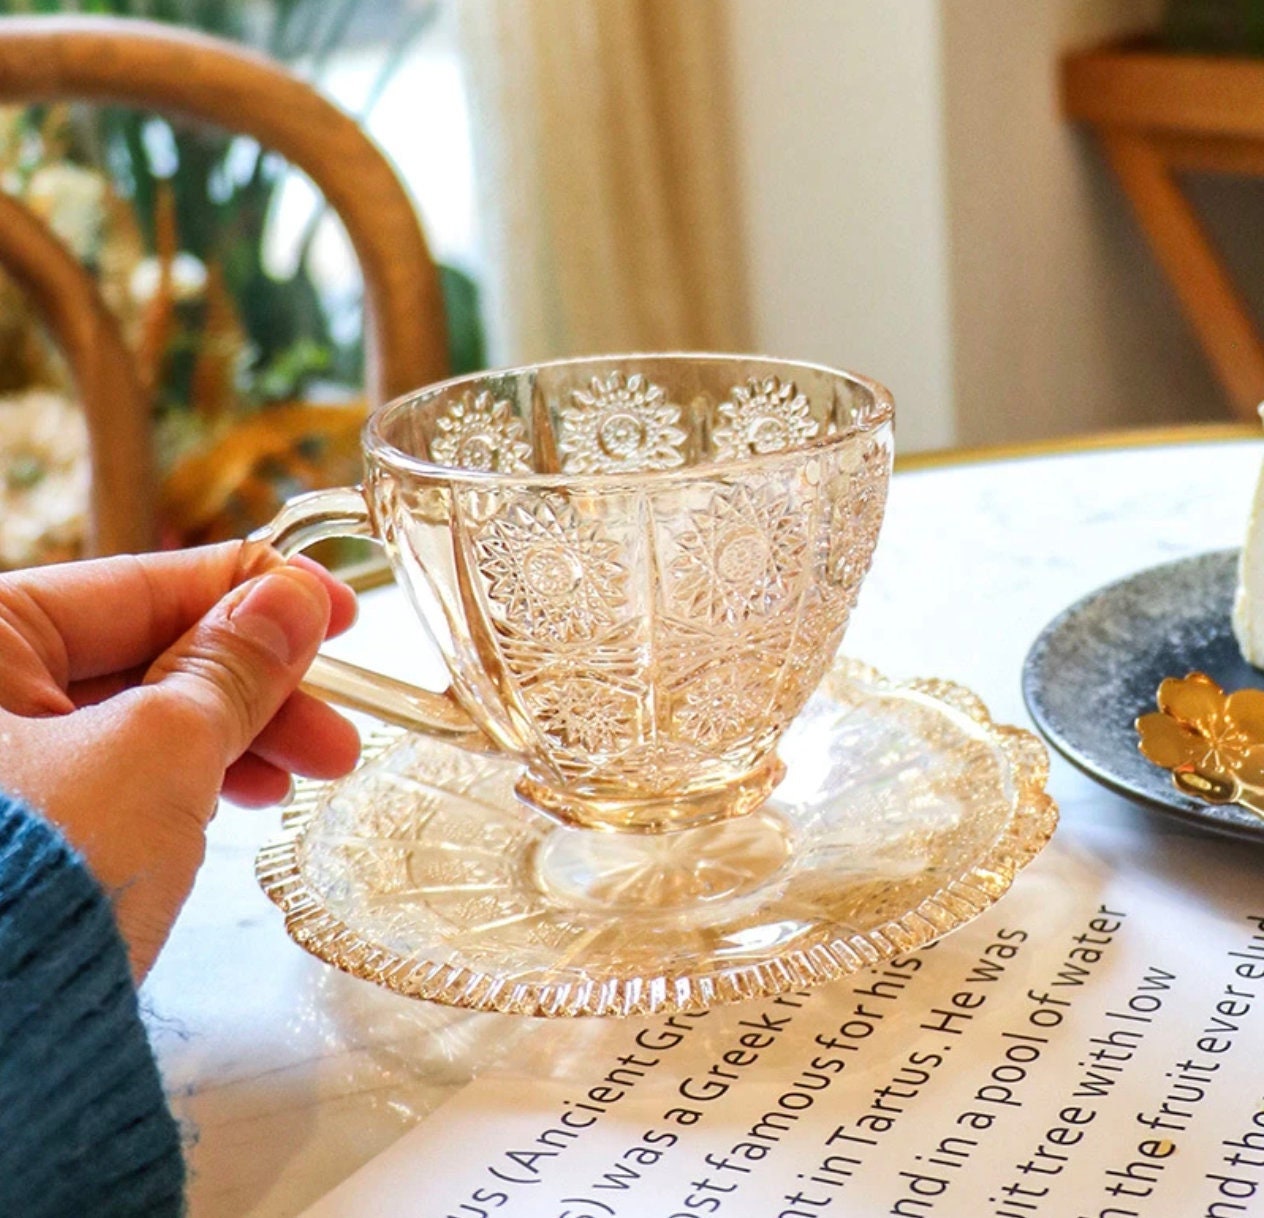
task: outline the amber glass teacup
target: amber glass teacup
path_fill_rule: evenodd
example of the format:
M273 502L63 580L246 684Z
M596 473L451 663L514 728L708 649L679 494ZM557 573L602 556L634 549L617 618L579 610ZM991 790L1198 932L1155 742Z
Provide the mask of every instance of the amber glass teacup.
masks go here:
M319 687L418 728L480 741L523 758L518 794L527 804L567 824L647 833L689 827L749 812L765 800L783 774L776 743L820 680L838 647L877 541L891 471L893 410L889 392L867 378L812 365L750 357L674 354L589 358L480 374L436 384L385 405L369 417L364 434L364 486L317 492L292 501L257 538L288 554L332 535L371 536L385 547L397 580L446 660L452 682L446 694L433 694L324 660L312 678Z

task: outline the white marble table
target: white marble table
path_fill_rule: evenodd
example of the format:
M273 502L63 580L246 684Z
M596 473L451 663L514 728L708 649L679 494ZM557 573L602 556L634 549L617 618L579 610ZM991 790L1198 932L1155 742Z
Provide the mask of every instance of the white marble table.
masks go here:
M175 1111L189 1128L192 1218L296 1215L440 1104L479 1067L534 1030L532 1021L452 1012L405 1000L336 973L302 954L284 935L280 915L259 892L253 877L253 853L277 827L278 815L224 808L212 827L208 860L171 942L141 994ZM1085 452L925 469L896 476L881 544L844 649L896 677L941 676L966 684L984 699L998 721L1028 724L1019 686L1020 665L1033 636L1063 607L1103 583L1158 562L1240 543L1264 442L1230 442ZM418 639L413 676L442 683L398 592L386 589L364 595L361 626L331 650L370 665L399 668L400 639ZM1050 785L1063 810L1061 834L1076 835L1078 825L1109 820L1148 840L1186 833L1173 820L1142 811L1099 789L1057 758ZM1243 848L1224 838L1224 851Z

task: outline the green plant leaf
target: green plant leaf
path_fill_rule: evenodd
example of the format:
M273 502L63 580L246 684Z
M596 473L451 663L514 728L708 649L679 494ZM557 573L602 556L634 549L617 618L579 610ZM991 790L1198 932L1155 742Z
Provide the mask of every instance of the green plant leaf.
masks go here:
M477 285L471 277L456 267L440 263L439 271L448 329L449 364L453 375L481 370L486 367L485 339L481 318Z
M119 106L92 108L87 127L76 122L73 156L106 171L133 208L148 248L152 253L159 179L149 140L156 131L173 150L176 170L172 183L180 248L219 266L246 335L249 364L245 385L245 405L301 396L315 378L361 384L364 367L364 339L355 316L339 317L336 330L312 278L308 254L324 205L299 235L298 269L284 280L270 276L263 264L263 246L281 186L289 171L276 155L258 149L251 161L248 142L236 135L172 121ZM0 0L0 13L76 11L139 17L193 27L219 37L250 44L280 60L300 59L315 78L325 70L369 0L149 0ZM440 267L454 371L484 367L485 349L475 282L455 267ZM168 348L160 411L172 419L188 414L191 379L199 342L198 308L181 309L181 323ZM391 8L400 14L398 27L360 110L361 122L371 112L408 53L438 15L434 0L418 7L392 0ZM48 107L34 107L25 122L26 129L37 136Z
M1168 0L1164 7L1162 28L1164 43L1173 50L1232 55L1264 55L1264 0Z

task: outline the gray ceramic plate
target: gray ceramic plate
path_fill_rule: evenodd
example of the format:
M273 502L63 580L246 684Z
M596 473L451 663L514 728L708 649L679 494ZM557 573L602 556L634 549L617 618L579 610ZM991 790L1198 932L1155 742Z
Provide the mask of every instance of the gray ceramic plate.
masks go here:
M1231 629L1230 614L1236 578L1237 550L1210 553L1152 568L1096 591L1056 617L1037 638L1024 663L1022 692L1039 731L1070 761L1112 790L1193 823L1223 833L1264 841L1264 821L1237 806L1214 806L1191 799L1174 789L1167 772L1147 761L1138 750L1135 717L1155 708L1156 689L1163 678L1203 670L1228 691L1246 687L1264 688L1264 674L1242 660Z

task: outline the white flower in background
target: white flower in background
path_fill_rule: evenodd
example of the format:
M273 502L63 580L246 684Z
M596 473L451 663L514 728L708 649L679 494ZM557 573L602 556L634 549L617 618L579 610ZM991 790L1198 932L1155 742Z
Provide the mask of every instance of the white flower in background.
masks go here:
M207 271L203 262L190 252L180 252L172 259L171 274L171 288L173 299L178 303L194 302L203 294L207 280ZM143 307L153 300L158 291L161 280L161 260L154 255L141 260L135 267L130 278L129 289L132 300L138 306Z
M33 390L0 398L0 569L71 557L79 551L87 528L89 479L87 430L81 410L68 398L46 390Z
M97 171L66 162L55 162L37 168L29 179L24 200L80 260L90 260L100 248L106 216L107 182Z

